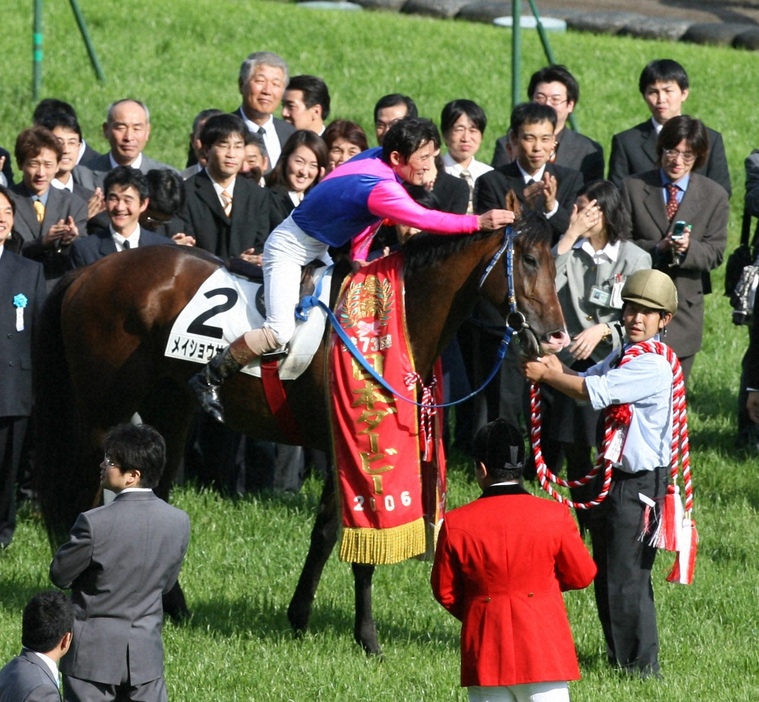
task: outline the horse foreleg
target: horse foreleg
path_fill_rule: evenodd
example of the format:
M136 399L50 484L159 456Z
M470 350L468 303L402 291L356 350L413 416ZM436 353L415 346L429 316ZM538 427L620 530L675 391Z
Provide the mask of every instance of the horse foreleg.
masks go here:
M301 634L307 630L316 591L325 565L335 545L337 537L338 518L335 500L334 478L330 472L325 481L311 537L309 550L297 585L287 611L288 620L296 634Z
M352 568L354 578L355 602L354 638L362 647L367 654L374 655L382 654L377 638L377 633L372 613L372 580L375 569L375 565L353 563Z

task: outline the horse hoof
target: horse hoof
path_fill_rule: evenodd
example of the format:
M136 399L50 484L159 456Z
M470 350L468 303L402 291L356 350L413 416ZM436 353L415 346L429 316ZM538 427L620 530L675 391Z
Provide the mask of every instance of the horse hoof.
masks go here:
M354 638L358 644L362 647L367 656L377 656L381 658L382 654L381 648L378 642L377 637L376 629L372 626L371 629L366 631L356 630L354 633Z
M310 607L304 608L298 606L292 601L287 610L287 617L291 627L296 637L302 637L307 630L310 617L311 609Z

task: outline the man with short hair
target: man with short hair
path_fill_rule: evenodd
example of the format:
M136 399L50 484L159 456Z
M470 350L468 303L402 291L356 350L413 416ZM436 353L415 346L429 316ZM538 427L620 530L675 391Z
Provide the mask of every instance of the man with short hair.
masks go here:
M595 581L595 598L605 637L609 663L623 672L644 678L660 676L658 657L659 645L651 574L657 550L640 538L644 520L645 503L664 498L669 480L673 429L673 368L666 356L653 352L646 352L624 359L624 355L631 346L651 340L658 341L679 308L676 286L667 274L655 269L638 270L627 279L620 294L624 302L622 316L627 342L622 353L614 351L602 361L579 373L562 364L558 357L546 355L537 360L524 362L524 371L528 380L547 384L572 398L589 403L596 410L615 408L618 418L627 413L625 432L615 458L611 486L605 501L591 510L589 524L598 572ZM604 475L601 471L594 484L599 491Z
M84 234L88 216L87 203L75 194L51 186L59 167L62 151L59 141L49 130L41 126L35 126L21 132L17 138L15 150L17 163L22 173L22 182L12 188L16 207L14 230L22 241L21 254L43 264L46 279L50 287L65 271L70 245L80 234Z
M235 114L221 114L209 118L201 131L200 137L202 148L201 152L206 161L205 169L185 182L187 197L182 215L186 234L195 238L197 246L222 258L240 256L252 262L260 262L264 242L277 221L270 193L248 178L238 177L245 155L246 127L242 120Z
M145 174L151 169L170 168L173 167L150 158L143 153L149 139L151 131L149 111L145 104L135 99L125 98L112 103L108 108L106 121L103 125L103 133L111 147L108 153L89 161L86 165L98 174L102 180L107 172L118 166L128 166L138 170Z
M56 114L66 114L78 121L78 117L75 108L69 103L59 99L53 98L45 98L38 103L35 108L33 113L32 120L34 124L41 124L48 116ZM76 165L85 164L89 161L102 155L102 154L91 147L82 136L78 155L76 159Z
M519 104L512 110L510 129L512 150L515 155L514 161L484 174L478 179L475 190L475 212L482 212L504 205L506 193L512 189L519 199L530 208L540 211L548 218L553 230L554 243L569 225L569 216L579 191L583 184L583 176L579 171L550 163L550 157L554 147L554 137L557 120L555 110L549 105L532 102Z
M448 612L461 621L461 685L468 688L469 701L538 700L545 702L569 702L568 681L579 679L580 673L562 591L587 588L597 571L567 507L532 495L522 486L525 452L523 435L517 427L499 419L481 428L474 439L474 475L482 491L480 499L446 513L439 535L431 578L434 597Z
M22 652L0 670L0 702L61 702L58 678L58 663L71 646L74 617L73 604L62 592L51 590L38 593L25 605L22 622Z
M297 129L306 129L312 131L321 136L325 130L325 121L328 117L330 112L330 97L328 89L325 83L321 78L311 75L298 75L291 78L284 93L282 111L282 116L285 121L291 124Z
M682 65L672 59L658 59L650 62L643 70L639 79L639 90L651 114L651 119L613 136L609 167L609 179L620 189L625 177L653 170L657 165L657 138L662 128L670 118L683 114L682 107L689 95L689 79ZM731 183L722 136L719 132L707 128L709 145L709 150L706 164L693 172L709 177L720 185L731 195Z
M140 226L139 217L149 206L149 189L147 177L137 170L124 166L119 166L106 174L104 183L106 210L110 223L109 227L97 231L90 236L74 242L69 255L68 264L70 269L79 268L90 264L107 255L138 247L172 244L172 240Z
M580 93L579 85L574 77L564 65L550 65L539 70L531 76L527 93L531 101L550 105L556 111L557 119L555 134L555 145L551 161L557 165L582 171L585 183L603 179L605 166L602 146L595 141L567 127L567 122L579 101ZM504 165L510 161L507 152L508 135L497 140L491 166L495 168Z
M104 440L100 479L101 487L117 494L111 503L80 514L71 530L68 542L59 548L50 566L50 579L59 587L72 590L75 616L73 645L61 662L66 702L137 700L143 702L167 702L161 633L163 617L162 597L176 584L189 541L190 525L187 514L158 498L153 491L160 481L165 465L165 443L159 432L147 425L120 424L109 431Z
M406 117L418 118L418 111L415 103L412 98L398 93L386 95L380 98L375 105L374 110L374 115L375 133L378 145L382 146L383 141L386 134L395 123Z
M207 119L218 114L223 114L223 111L213 108L203 110L196 115L193 121L188 155L187 167L179 173L184 181L201 171L205 165L205 160L200 153L202 146L200 140L200 133Z
M239 90L242 97L242 103L236 114L242 119L249 130L261 134L264 139L271 169L275 166L279 158L284 143L295 130L292 124L272 116L281 103L289 73L287 63L279 56L271 52L256 52L249 55L241 64L238 82Z

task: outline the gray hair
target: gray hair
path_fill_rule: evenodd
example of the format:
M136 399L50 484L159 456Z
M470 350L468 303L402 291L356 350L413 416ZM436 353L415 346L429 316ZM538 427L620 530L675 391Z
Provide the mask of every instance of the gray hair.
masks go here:
M241 64L239 78L241 84L247 83L255 69L259 64L281 69L284 74L284 84L287 85L289 78L289 70L286 61L278 55L271 52L262 51L250 54Z
M113 121L113 111L120 105L129 102L135 103L141 107L145 113L146 117L146 122L150 125L150 114L148 108L145 103L133 98L124 98L110 104L108 108L106 122L110 125Z

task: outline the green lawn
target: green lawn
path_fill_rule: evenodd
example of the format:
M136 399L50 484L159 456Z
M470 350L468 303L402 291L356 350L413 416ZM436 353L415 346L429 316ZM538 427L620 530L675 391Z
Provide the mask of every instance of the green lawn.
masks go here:
M288 58L293 73L312 72L327 80L333 99L333 116L357 120L369 131L374 100L394 90L414 96L423 114L437 118L445 101L465 96L482 103L490 118L482 156L488 161L494 139L505 130L510 108L510 33L488 26L380 13L317 12L279 3L195 0L166 3L80 0L108 80L104 85L96 83L67 2L46 3L44 95L67 99L77 107L85 134L97 149L106 147L98 133L108 102L128 95L146 100L152 112L151 156L183 167L190 121L198 110L212 106L230 110L238 104L236 77L240 61L252 50L270 49ZM465 700L458 686L458 624L433 601L428 584L430 564L414 562L379 569L375 581L376 617L385 654L382 661L366 659L351 639L353 608L349 566L330 560L316 601L311 633L296 642L289 633L285 612L303 560L320 485L312 480L301 495L287 498L251 498L235 503L187 488L176 490L173 501L190 513L194 532L182 580L195 618L185 628L166 627L167 675L172 700ZM717 293L708 300L705 345L696 362L689 395L697 519L701 540L696 582L692 587L671 586L663 581L673 555L660 556L655 575L665 681L643 683L620 678L607 668L591 590L566 595L584 678L571 686L574 701L751 701L759 699L759 655L756 643L759 584L757 569L759 488L755 480L756 461L735 452L735 401L739 360L746 343L746 331L732 327L726 299ZM608 148L613 133L644 119L646 112L636 87L640 70L650 59L668 56L683 62L692 77L691 112L724 134L734 187L731 249L735 242L743 193L742 159L755 146L753 104L759 55L726 49L570 33L550 37L557 60L567 64L581 82L580 128ZM38 518L25 510L13 547L0 555L0 658L6 660L18 650L21 607L32 593L47 586L49 554ZM12 150L16 133L29 123L31 112L31 2L3 13L5 42L3 79L0 83L0 144ZM450 494L453 507L477 495L461 464L452 471ZM537 37L524 35L523 79L545 62ZM713 276L719 292L723 273Z

